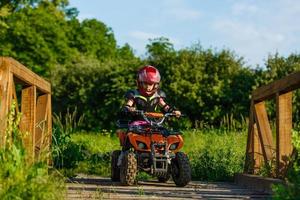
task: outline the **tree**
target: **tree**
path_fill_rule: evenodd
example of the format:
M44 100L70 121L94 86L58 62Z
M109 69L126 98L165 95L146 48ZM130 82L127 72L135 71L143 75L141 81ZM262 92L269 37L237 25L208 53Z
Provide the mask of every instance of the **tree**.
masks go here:
M79 116L84 115L86 120L84 123L86 129L93 130L104 128L114 128L117 118L117 114L125 100L124 95L128 89L135 87L135 70L141 63L138 59L124 60L111 60L104 62L88 57L79 57L71 63L56 68L52 75L51 81L53 90L53 108L56 113L62 112L62 113L66 112L68 108L72 110L77 107Z
M66 34L70 28L66 22L64 13L51 4L47 5L41 4L34 8L28 7L24 8L19 11L12 14L5 22L10 26L6 30L1 33L0 42L2 44L0 48L0 54L4 56L9 56L13 57L32 69L34 71L43 76L49 76L50 69L58 63L65 63L77 54L76 49L69 47L69 41Z

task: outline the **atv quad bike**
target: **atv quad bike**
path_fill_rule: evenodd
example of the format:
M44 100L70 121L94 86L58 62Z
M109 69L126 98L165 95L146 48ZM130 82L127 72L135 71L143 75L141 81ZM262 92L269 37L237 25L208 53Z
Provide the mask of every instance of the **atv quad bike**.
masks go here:
M175 115L171 113L165 113L167 114L139 111L135 111L135 114L143 117L144 121L135 121L127 125L126 127L126 131L120 131L117 133L122 147L122 151L116 150L112 152L111 165L111 177L112 181L119 181L124 185L133 185L136 181L136 176L139 171L143 171L157 178L159 182L167 182L171 176L177 187L178 186L183 187L189 183L191 179L191 169L187 155L179 151L183 145L183 139L180 133L167 130L163 125L164 120L169 117L174 117ZM121 124L119 124L119 127L124 128Z

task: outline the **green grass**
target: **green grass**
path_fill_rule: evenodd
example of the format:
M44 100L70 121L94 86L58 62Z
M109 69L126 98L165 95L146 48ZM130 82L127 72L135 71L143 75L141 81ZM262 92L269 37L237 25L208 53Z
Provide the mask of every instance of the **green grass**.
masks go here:
M118 138L115 135L114 137L109 134L98 133L78 133L71 136L71 141L84 147L81 149L84 149L82 153L84 154L84 159L78 162L78 166L75 172L78 173L82 173L95 174L105 176L110 176L110 155L113 150L120 149Z
M246 143L246 133L244 132L239 133L235 132L227 131L222 131L211 129L213 130L195 131L188 131L184 132L184 136L185 144L182 150L183 151L188 154L192 168L192 178L199 180L224 181L232 180L234 173L242 172L245 157Z
M198 180L211 180L216 181L231 180L234 173L242 171L243 167L246 144L246 135L245 131L241 133L216 129L211 129L209 130L192 130L183 132L184 141L185 141L182 151L188 154L192 168L192 178ZM120 149L119 143L118 139L114 133L108 133L105 131L102 133L89 133L79 132L71 135L71 142L80 148L73 148L72 153L77 155L77 157L81 157L81 159L77 161L76 167L72 169L74 173L85 173L106 176L110 176L110 154L113 150Z

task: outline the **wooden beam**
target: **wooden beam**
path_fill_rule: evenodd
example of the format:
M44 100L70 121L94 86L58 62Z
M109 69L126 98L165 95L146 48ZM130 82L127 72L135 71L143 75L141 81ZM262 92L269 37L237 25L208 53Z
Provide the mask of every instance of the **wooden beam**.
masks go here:
M10 67L10 71L20 80L23 81L27 84L36 86L37 89L44 93L50 93L51 91L51 87L50 83L45 80L33 72L17 61L11 58L7 57L1 57L2 63L7 63L6 65Z
M264 102L260 102L255 104L255 117L258 128L258 133L260 140L261 145L263 154L265 160L265 164L268 164L268 160L269 162L273 157L273 148L274 150L272 135L271 129L270 127L268 118Z
M47 148L49 152L50 151L52 142L52 110L51 95L49 94L47 94L47 110L46 108L47 124L46 133L48 133L44 136L46 137L45 142L46 150ZM52 163L51 154L48 154L48 159L47 157L48 163L50 165L54 164Z
M247 141L246 152L246 158L244 168L244 173L254 173L254 136L254 132L253 134L254 128L254 106L253 101L251 101L250 110L249 120L248 131Z
M40 96L37 98L36 115L35 137L35 157L38 158L42 150L43 151L44 150L43 147L44 140L47 133L47 118L46 114L48 101L48 97L46 93L45 95Z
M252 139L253 137L253 147L252 145L253 153L253 165L252 163L253 173L256 174L257 174L263 163L264 156L263 155L262 148L262 144L261 144L259 135L257 125L255 122L253 125Z
M47 116L47 133L48 135L47 134L48 139L48 141L47 139L49 149L52 142L52 108L51 95L49 94L47 94L47 100L48 98L47 103L48 101L47 106L46 114Z
M276 121L276 140L277 138L276 147L276 173L277 177L284 177L287 167L289 163L289 159L292 153L291 133L292 131L292 92L287 92L289 93L281 94L282 95L277 94L276 99L276 116L277 114Z
M25 136L24 143L25 147L28 151L29 159L33 159L34 158L35 134L36 114L36 88L35 86L31 86L22 90L21 109L22 114L20 126L20 130L24 133L28 134L26 138Z
M7 106L9 99L8 93L9 87L9 83L8 85L9 79L9 70L8 68L2 60L1 58L0 60L0 144L2 147L5 143L5 132L7 119L6 118L8 111L9 108Z
M276 97L276 94L279 93L279 94L284 93L291 91L300 87L300 72L295 72L279 80L273 82L269 84L262 86L258 88L252 92L252 99L256 102L263 101L272 98L272 97Z

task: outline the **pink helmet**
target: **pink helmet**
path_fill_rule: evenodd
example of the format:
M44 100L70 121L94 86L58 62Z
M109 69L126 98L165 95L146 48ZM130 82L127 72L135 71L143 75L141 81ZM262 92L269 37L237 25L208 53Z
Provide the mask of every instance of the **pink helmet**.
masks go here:
M152 66L148 65L149 66L145 66L139 69L137 73L137 80L138 88L142 95L150 96L154 94L157 90L160 82L161 77L159 72L158 69ZM154 86L152 90L150 91L146 91L144 84L154 84Z

